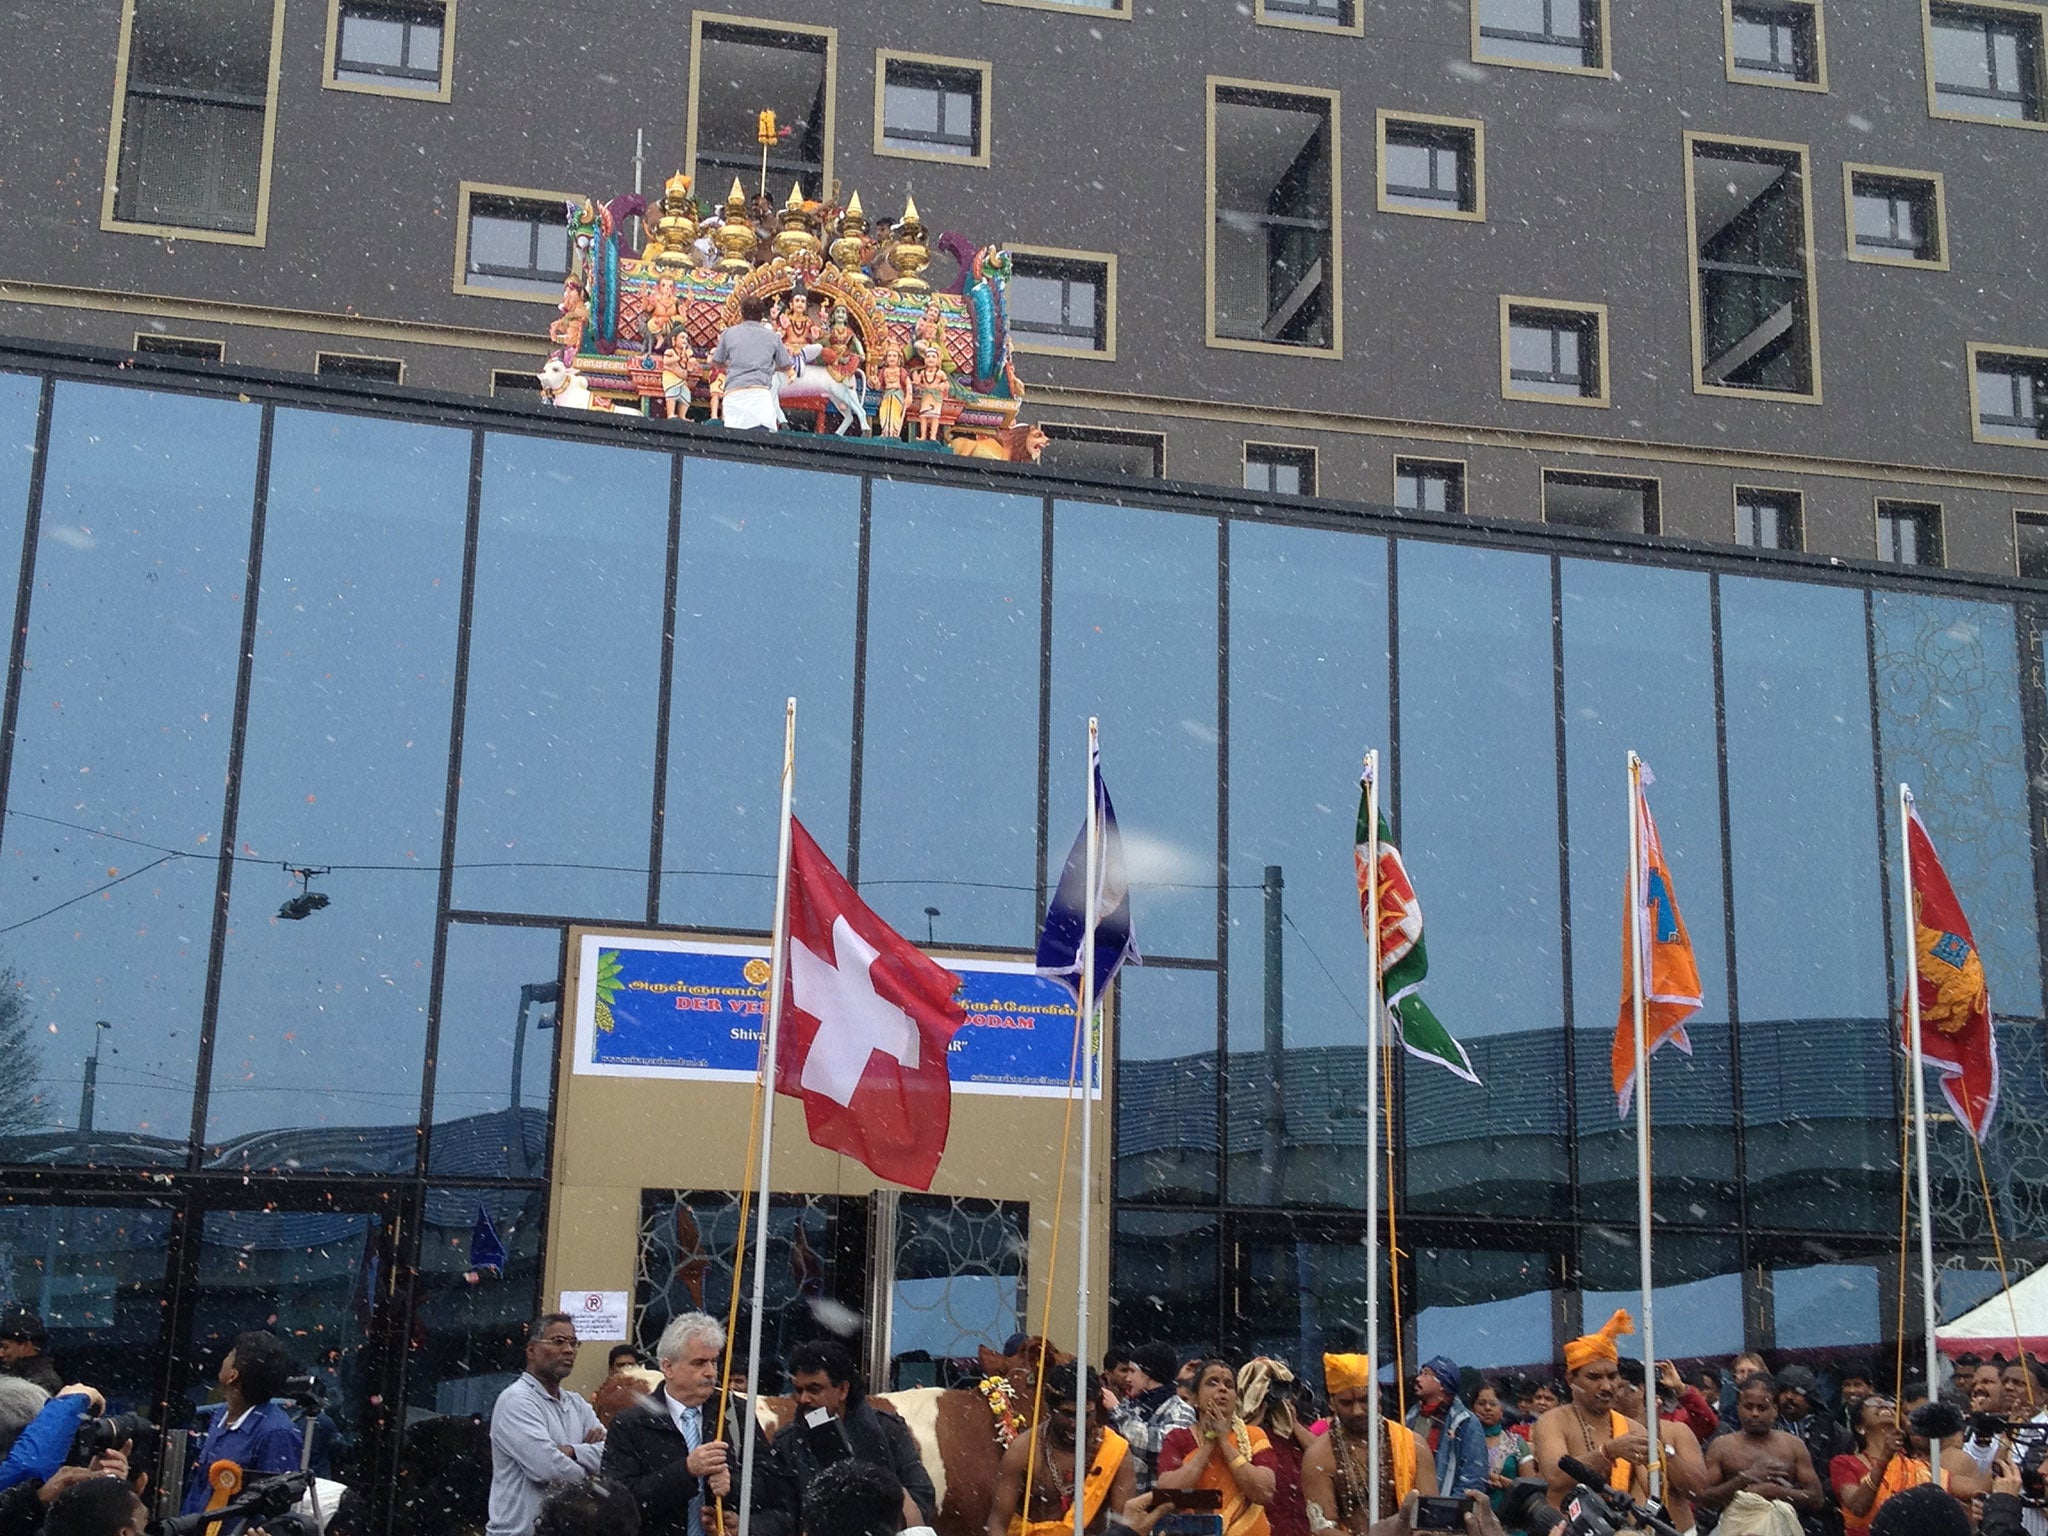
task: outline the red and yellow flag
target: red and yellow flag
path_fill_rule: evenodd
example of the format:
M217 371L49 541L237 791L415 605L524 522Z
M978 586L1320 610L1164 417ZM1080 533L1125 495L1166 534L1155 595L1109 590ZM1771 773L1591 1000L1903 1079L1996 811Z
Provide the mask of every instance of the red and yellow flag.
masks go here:
M1667 1040L1688 1056L1692 1049L1683 1024L1703 1004L1697 961L1676 900L1674 887L1643 788L1653 779L1645 766L1633 791L1637 798L1638 886L1625 897L1622 937L1622 996L1611 1061L1612 1081L1621 1118L1627 1117L1635 1084L1634 1015L1634 979L1639 973L1645 980L1645 1063ZM1631 927L1629 901L1641 912L1641 952L1638 965L1630 962Z
M1941 1089L1957 1116L1981 1143L1998 1105L1999 1071L1983 966L1969 924L1909 794L1907 836L1914 939L1908 982L1916 985L1920 1002L1922 1058L1942 1070ZM1901 1023L1905 1049L1911 1050L1910 1021L1902 998Z

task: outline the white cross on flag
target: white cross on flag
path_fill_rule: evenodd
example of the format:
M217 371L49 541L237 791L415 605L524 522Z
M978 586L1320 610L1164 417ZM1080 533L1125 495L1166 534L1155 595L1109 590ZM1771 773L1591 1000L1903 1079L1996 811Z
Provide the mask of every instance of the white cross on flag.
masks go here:
M883 1179L928 1191L946 1143L950 1120L949 1044L965 1015L953 997L961 982L876 917L801 825L792 818L785 1001L778 1042L777 1091L802 1099L812 1142L855 1158Z

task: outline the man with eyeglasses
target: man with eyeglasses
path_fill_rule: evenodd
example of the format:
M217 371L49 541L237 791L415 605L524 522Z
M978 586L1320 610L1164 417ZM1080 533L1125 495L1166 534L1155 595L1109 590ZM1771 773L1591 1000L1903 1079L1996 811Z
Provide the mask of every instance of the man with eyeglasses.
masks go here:
M531 1536L544 1497L555 1486L583 1481L599 1468L605 1434L588 1402L561 1384L573 1369L578 1341L571 1316L554 1311L540 1316L531 1326L525 1350L525 1370L497 1398L491 1421L492 1473L486 1536Z
M1193 1426L1196 1418L1192 1398L1195 1361L1179 1362L1167 1344L1151 1343L1132 1350L1128 1372L1133 1392L1110 1408L1115 1429L1130 1447L1137 1492L1147 1492L1152 1487L1160 1445L1174 1428Z

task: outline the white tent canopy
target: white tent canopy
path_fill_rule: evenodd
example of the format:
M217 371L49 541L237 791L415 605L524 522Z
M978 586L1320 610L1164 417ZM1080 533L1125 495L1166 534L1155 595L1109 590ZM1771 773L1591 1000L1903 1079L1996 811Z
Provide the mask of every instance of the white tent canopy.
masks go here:
M2016 1280L2008 1290L1997 1293L1937 1330L1938 1344L1952 1354L1980 1343L1996 1348L2002 1341L2005 1353L2010 1354L2016 1331L2030 1352L2041 1352L2048 1343L2048 1266Z

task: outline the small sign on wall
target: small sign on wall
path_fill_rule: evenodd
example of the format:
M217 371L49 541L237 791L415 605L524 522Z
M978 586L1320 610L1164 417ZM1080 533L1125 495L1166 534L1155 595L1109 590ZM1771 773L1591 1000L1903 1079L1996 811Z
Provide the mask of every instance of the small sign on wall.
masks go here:
M572 1317L579 1342L621 1341L628 1338L628 1293L623 1291L588 1291L566 1290L561 1292L559 1310Z

